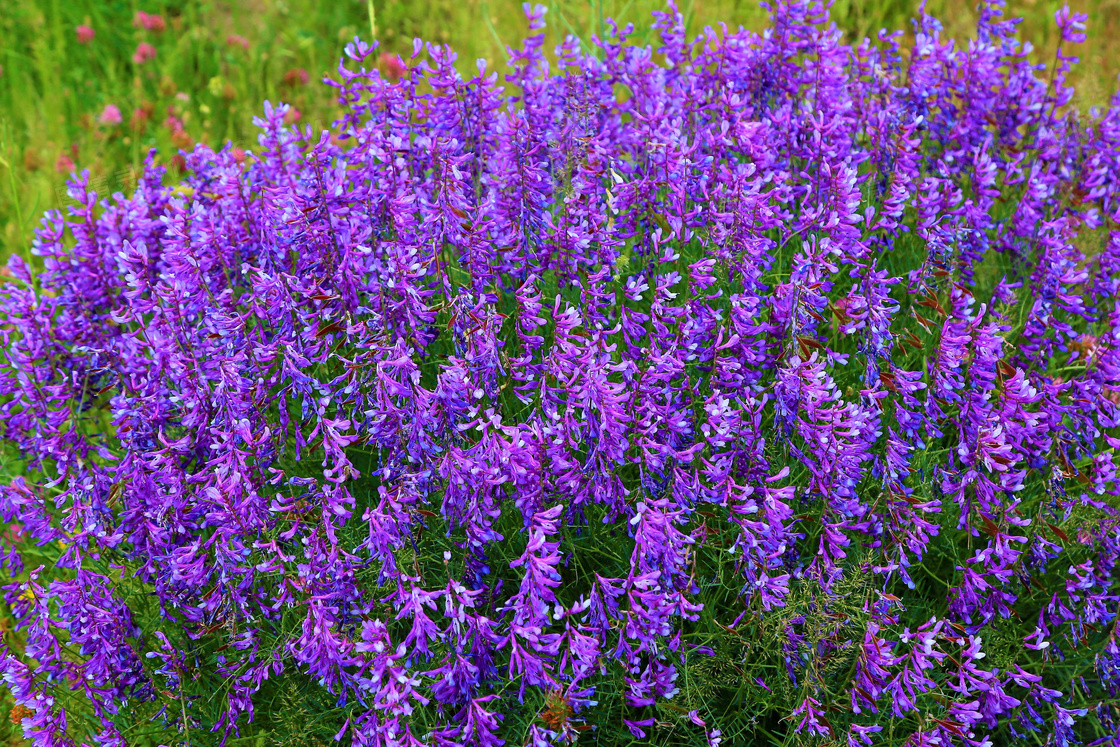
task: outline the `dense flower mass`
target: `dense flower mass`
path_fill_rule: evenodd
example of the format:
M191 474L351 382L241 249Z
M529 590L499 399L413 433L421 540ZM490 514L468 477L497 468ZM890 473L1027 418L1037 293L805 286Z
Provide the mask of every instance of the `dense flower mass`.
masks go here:
M346 113L330 133L284 125L288 107L265 105L257 151L193 149L183 184L167 188L152 158L134 195L99 198L75 177L68 216L49 211L33 243L41 273L14 257L0 295L0 432L18 475L0 487L7 614L0 672L34 745L291 744L538 746L576 743L903 745L1115 744L1120 731L1120 648L1116 627L1120 530L1116 456L1120 432L1120 99L1106 112L1078 113L1066 80L1085 18L1058 13L1062 44L1052 65L1036 65L995 2L982 6L976 38L957 46L922 14L907 48L899 32L849 45L816 3L777 3L765 34L709 28L690 40L675 9L654 16L655 47L637 45L616 24L586 45L571 37L545 60L542 8L527 8L531 36L511 54L509 73L459 73L452 50L418 41L408 61L354 40L335 80Z

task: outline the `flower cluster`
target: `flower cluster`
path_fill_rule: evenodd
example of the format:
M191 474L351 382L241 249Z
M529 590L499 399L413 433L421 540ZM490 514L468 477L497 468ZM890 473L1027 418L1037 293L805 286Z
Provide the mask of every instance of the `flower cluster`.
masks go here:
M408 61L355 39L333 81L346 112L330 133L291 126L288 107L265 104L257 150L193 148L183 184L168 188L153 155L133 196L97 197L82 176L70 180L68 216L48 211L33 243L41 272L14 258L0 294L0 435L18 473L0 487L5 603L14 622L0 646L0 675L17 702L25 735L37 745L216 744L317 730L310 743L495 747L652 739L668 744L997 745L1013 742L1115 744L1120 733L1118 610L1120 385L1120 98L1107 112L1078 113L1066 80L1086 19L1065 10L1056 16L1062 42L1052 66L1035 64L996 2L983 4L976 38L959 47L924 13L907 48L899 31L848 45L819 3L782 0L765 34L709 28L690 39L675 7L654 16L655 47L632 43L633 28L611 24L587 45L572 37L544 56L544 8L525 6L531 33L500 76L482 61L465 77L451 49L417 41ZM301 722L276 705L298 692Z

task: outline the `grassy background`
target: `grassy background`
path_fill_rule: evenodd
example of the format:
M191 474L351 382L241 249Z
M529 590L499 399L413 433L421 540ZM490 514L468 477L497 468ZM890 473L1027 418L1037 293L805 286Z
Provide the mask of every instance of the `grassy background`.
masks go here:
M302 122L328 124L337 112L329 89L317 82L333 71L344 43L357 34L370 37L368 0L5 0L0 3L0 233L0 259L25 249L43 210L64 205L63 183L72 166L88 169L100 193L131 189L146 151L153 146L169 161L180 148L201 140L211 145L254 142L251 120L264 99L289 101L299 110ZM481 56L497 62L505 60L505 46L518 43L527 29L518 0L375 0L378 33L387 50L408 53L416 36L453 45L465 66ZM1090 13L1089 39L1081 51L1079 104L1085 107L1105 103L1114 91L1120 66L1120 32L1120 0L1074 0L1074 9ZM635 23L639 38L648 37L649 12L663 6L660 0L555 0L547 3L550 44L569 32L585 37L598 30L606 16ZM879 28L908 28L918 0L836 0L832 14L851 39L870 34ZM691 32L720 21L755 29L765 28L766 16L755 0L680 0ZM1052 60L1056 34L1052 22L1055 0L1010 0L1010 13L1026 18L1022 36L1034 42L1039 60ZM960 40L968 37L977 17L971 0L928 0L929 9L945 22L947 32ZM162 14L167 27L160 33L133 25L136 11ZM156 58L139 66L132 55L142 41L156 48ZM98 121L107 104L119 107L123 121L115 127ZM84 23L97 34L88 44L79 44L75 30Z

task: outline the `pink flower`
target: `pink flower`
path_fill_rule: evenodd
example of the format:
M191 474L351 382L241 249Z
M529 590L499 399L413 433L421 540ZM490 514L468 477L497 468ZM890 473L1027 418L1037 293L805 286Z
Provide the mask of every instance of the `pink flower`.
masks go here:
M76 34L78 43L83 44L88 44L94 39L95 35L94 29L87 25L80 25L76 27Z
M301 115L300 111L294 107L290 107L286 114L284 116L282 121L286 124L292 124L300 119Z
M380 56L380 64L386 76L389 80L394 82L398 80L405 74L406 68L400 57L395 54L383 53Z
M98 118L101 124L112 126L119 125L122 121L122 116L118 107L113 104L107 104Z
M133 26L139 28L158 33L164 31L166 27L165 21L160 14L149 14L143 11L138 11L133 22Z
M153 113L151 104L146 104L143 106L135 109L130 120L130 126L134 129L142 129L150 119Z
M65 173L72 172L75 168L74 162L66 153L61 153L55 163L55 168L58 173Z
M154 58L156 55L156 49L150 44L146 42L142 42L138 46L132 58L133 62L138 65L142 65Z
M240 46L247 51L250 45L248 39L243 36L236 34L228 35L225 43L229 46Z
M309 75L306 69L300 68L288 71L284 77L284 83L290 86L301 85L307 85L309 82Z

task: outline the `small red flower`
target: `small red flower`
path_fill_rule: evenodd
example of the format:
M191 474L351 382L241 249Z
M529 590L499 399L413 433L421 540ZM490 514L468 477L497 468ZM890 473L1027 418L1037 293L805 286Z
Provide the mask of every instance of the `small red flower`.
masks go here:
M55 168L58 173L65 173L72 172L75 168L75 164L68 154L60 153L55 164Z
M137 49L132 57L133 62L138 65L142 65L153 59L156 55L156 50L150 43L143 42L138 45Z
M169 114L164 123L165 127L173 133L179 132L184 129L184 122L174 114L170 106L169 108Z
M398 55L386 53L382 53L379 59L382 72L390 81L395 82L404 76L407 69L404 63Z
M134 17L133 26L137 28L143 28L148 31L159 33L166 29L166 25L164 20L160 14L149 14L143 11L138 11Z
M154 112L154 106L149 102L144 102L142 105L134 110L130 119L130 127L135 130L142 130L151 118Z
M113 104L107 104L97 119L102 125L113 126L119 125L122 121L122 116L119 108Z
M88 44L95 38L95 32L93 28L87 25L80 25L76 27L76 34L78 43L83 44Z
M288 71L284 77L284 83L289 86L306 85L309 83L309 75L306 69L301 68Z
M19 725L25 718L29 718L35 715L33 711L25 706L17 704L10 711L9 717L12 723Z

